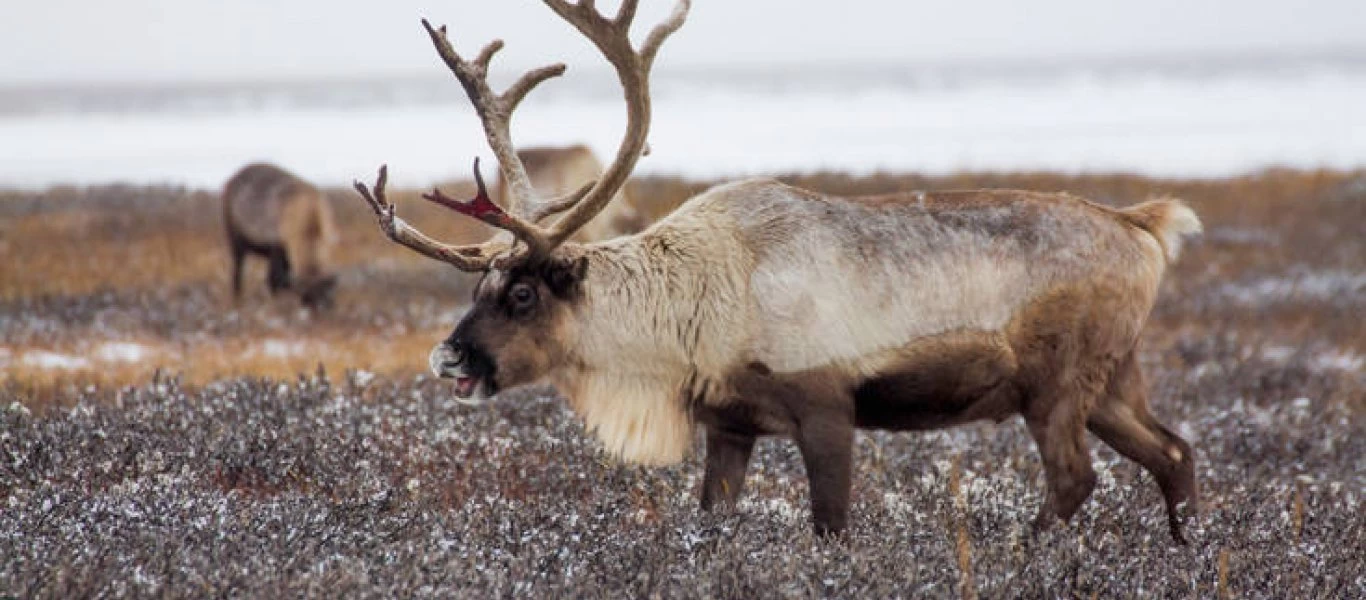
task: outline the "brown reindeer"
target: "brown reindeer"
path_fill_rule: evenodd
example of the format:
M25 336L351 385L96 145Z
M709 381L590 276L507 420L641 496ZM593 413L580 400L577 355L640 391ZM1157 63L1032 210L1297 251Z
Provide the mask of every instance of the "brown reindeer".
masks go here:
M434 374L453 379L457 397L477 399L540 380L556 386L609 451L632 461L655 464L677 462L690 450L698 424L705 430L707 466L700 499L706 509L738 498L756 436L779 435L795 439L807 468L815 529L822 533L841 531L847 524L852 475L852 442L855 429L926 430L1020 414L1040 451L1048 485L1037 526L1072 517L1095 486L1086 430L1152 472L1166 500L1171 536L1182 541L1178 504L1196 499L1192 447L1150 415L1137 356L1139 338L1167 263L1179 253L1182 236L1201 229L1195 214L1176 200L1156 200L1118 210L1065 194L1002 190L909 193L859 198L834 197L763 179L720 185L690 200L642 233L586 245L569 241L620 189L646 144L651 112L648 73L660 44L682 25L690 3L686 0L634 50L627 36L637 2L626 0L613 18L601 15L590 2L543 1L590 39L613 66L625 91L628 127L615 159L597 182L558 198L538 200L510 141L507 119L531 87L563 71L562 64L531 71L499 95L486 82L487 65L502 43L494 41L472 61L459 56L441 30L426 27L432 41L473 102L512 191L504 208L488 199L475 161L478 194L470 201L456 201L435 190L424 198L512 233L476 246L437 243L400 220L384 195L385 167L373 189L356 183L390 239L463 270L485 272L472 307L429 358Z
M303 304L312 308L330 308L336 277L328 269L328 261L337 237L331 207L317 188L279 167L261 162L244 166L226 182L222 195L227 236L232 259L232 283L234 299L241 299L243 262L248 254L260 255L268 260L267 284L272 295L287 289L298 293Z
M590 148L582 144L562 147L535 147L517 150L517 155L522 162L534 190L542 196L559 196L567 194L599 177L602 172L602 164ZM623 187L604 209L577 232L571 239L580 242L591 242L604 240L624 234L639 231L643 226L642 217L634 208ZM507 183L500 170L500 176L492 199L500 205L507 205Z

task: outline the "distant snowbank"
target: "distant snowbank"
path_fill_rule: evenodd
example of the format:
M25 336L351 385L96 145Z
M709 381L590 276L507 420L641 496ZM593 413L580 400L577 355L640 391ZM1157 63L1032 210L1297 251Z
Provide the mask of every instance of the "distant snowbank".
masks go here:
M1226 176L1269 166L1352 168L1366 166L1366 71L1307 70L1198 79L1137 74L1121 77L1006 78L963 85L912 86L859 81L857 86L742 86L719 80L712 85L660 85L656 100L651 155L642 161L639 172L703 178L825 169L865 173L877 170L941 172L968 170L1130 171L1159 176ZM255 110L100 113L57 112L0 117L0 186L41 187L57 183L160 182L215 188L237 167L251 160L270 159L326 185L344 185L356 178L371 178L377 165L388 162L395 184L413 187L466 176L474 155L490 156L471 108L460 102L400 101L389 103L335 103L312 107L268 105ZM514 121L514 133L521 146L586 142L605 155L613 153L622 125L623 106L612 95L535 94Z

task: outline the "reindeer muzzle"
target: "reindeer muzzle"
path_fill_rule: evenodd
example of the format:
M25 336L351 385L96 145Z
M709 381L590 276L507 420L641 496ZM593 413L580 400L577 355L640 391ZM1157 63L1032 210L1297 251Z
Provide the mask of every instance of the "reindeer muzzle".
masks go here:
M480 404L482 399L474 397L484 379L483 374L472 368L469 351L443 342L435 346L429 355L429 366L434 376L454 380L454 392L458 401L469 404Z

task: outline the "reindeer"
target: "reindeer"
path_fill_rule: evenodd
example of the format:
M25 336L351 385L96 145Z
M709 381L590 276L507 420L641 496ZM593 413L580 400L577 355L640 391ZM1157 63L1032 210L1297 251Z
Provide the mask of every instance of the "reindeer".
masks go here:
M1183 544L1179 504L1197 501L1192 447L1149 413L1137 344L1167 264L1179 254L1183 236L1201 230L1198 218L1179 201L1161 198L1118 210L1063 193L999 190L903 193L872 197L835 197L762 179L720 185L698 195L641 233L584 245L568 239L610 203L643 152L651 116L649 70L662 43L683 24L690 3L685 0L634 49L627 35L638 3L625 0L613 18L599 13L591 1L542 0L589 39L613 66L625 93L627 128L614 160L596 182L559 197L538 200L511 142L508 118L534 86L563 72L563 64L529 71L500 95L491 91L485 74L500 41L491 42L471 61L455 53L444 31L422 21L435 47L471 99L511 190L504 208L489 199L475 160L476 196L464 202L435 189L423 197L507 232L482 244L448 246L405 224L385 197L386 166L372 188L356 183L389 239L462 270L483 273L471 308L428 358L434 374L453 380L455 396L475 402L520 385L546 381L557 388L607 450L629 461L650 464L676 463L691 449L697 427L705 431L705 474L699 497L704 510L737 500L757 436L792 437L806 465L815 532L831 535L847 527L852 475L852 443L855 429L926 430L1021 415L1041 455L1048 489L1035 529L1070 519L1096 486L1086 430L1153 473L1165 499L1171 536Z
M562 147L535 147L518 150L517 155L522 162L534 190L541 196L559 196L570 192L600 176L602 172L602 164L590 148L582 144ZM580 242L590 242L603 240L641 230L643 218L631 203L623 187L604 209L603 213L598 215L577 232L571 239ZM494 190L493 198L499 205L507 205L507 181L500 175L498 183Z
M326 308L331 306L336 277L328 271L328 259L337 237L331 207L317 188L283 169L270 164L254 163L241 168L226 182L222 195L226 230L233 263L232 284L234 299L240 299L242 290L242 272L244 260L249 253L268 259L267 285L272 295L287 289L298 293L303 304L311 308Z

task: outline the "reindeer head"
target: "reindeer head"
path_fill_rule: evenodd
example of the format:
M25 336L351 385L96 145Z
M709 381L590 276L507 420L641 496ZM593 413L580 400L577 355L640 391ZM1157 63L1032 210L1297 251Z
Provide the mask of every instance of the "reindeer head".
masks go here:
M474 304L449 337L432 350L428 361L434 374L455 380L456 395L463 399L491 397L500 390L532 382L557 369L571 367L574 360L571 341L576 338L572 316L573 306L580 296L588 262L586 258L566 258L556 255L547 259L506 270L489 270L476 287Z
M297 285L302 304L311 309L325 311L332 309L334 305L334 294L338 277L334 274L328 274L303 280Z
M490 199L475 158L476 197L466 201L452 199L436 189L422 197L512 234L477 245L456 246L439 243L405 223L385 197L386 167L381 166L373 192L359 181L354 185L379 218L380 227L391 240L463 270L485 273L476 289L474 304L449 337L433 349L428 360L435 375L455 379L457 396L464 398L491 396L501 389L532 382L573 364L573 304L580 299L586 278L591 276L582 247L564 242L605 207L626 181L640 156L645 152L650 118L649 73L660 44L683 24L691 1L680 0L671 15L651 31L638 51L632 46L628 34L639 0L624 0L613 19L598 13L592 0L572 4L562 0L544 0L545 4L589 38L613 66L625 92L628 120L626 132L613 161L600 178L563 197L538 200L510 138L509 119L521 100L539 83L564 73L564 65L556 64L527 72L500 95L492 92L487 80L488 63L503 44L498 39L488 44L472 62L459 57L447 38L445 27L434 28L425 20L421 21L440 56L462 85L480 117L490 147L499 160L507 191L508 207L501 207ZM541 221L565 212L554 224L542 225Z

